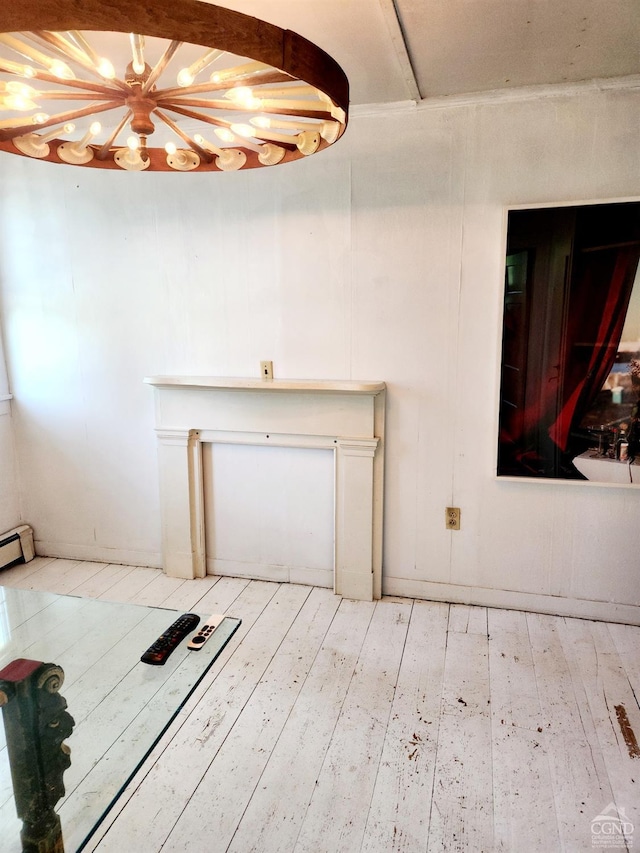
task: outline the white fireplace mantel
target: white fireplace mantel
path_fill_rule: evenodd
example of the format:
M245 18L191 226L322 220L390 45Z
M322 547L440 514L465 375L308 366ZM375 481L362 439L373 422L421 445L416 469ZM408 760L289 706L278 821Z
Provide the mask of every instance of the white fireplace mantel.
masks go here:
M332 449L335 463L334 592L349 598L368 600L381 597L384 447L384 418L386 386L383 382L353 381L273 380L210 377L156 376L143 380L155 388L156 418L160 481L163 563L166 574L185 578L204 577L206 570L202 444L206 442L321 449Z

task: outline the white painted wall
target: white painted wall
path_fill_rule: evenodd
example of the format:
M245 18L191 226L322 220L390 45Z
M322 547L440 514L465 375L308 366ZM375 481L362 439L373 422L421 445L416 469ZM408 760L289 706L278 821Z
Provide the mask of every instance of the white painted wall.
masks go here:
M159 565L158 493L151 389L140 381L145 374L258 375L259 359L273 359L276 377L373 379L388 382L384 574L386 591L574 612L605 613L597 602L617 602L605 615L640 619L640 491L587 485L497 481L494 477L504 244L505 205L640 197L640 114L635 91L610 91L401 111L354 118L344 139L332 149L302 162L259 172L197 176L103 173L3 156L0 160L0 281L8 365L13 389L22 501L26 520L34 525L40 552ZM462 507L462 531L444 530L444 506Z
M0 330L0 535L18 525L20 520L18 488L13 424L11 412L11 404L8 379L5 363L1 327Z

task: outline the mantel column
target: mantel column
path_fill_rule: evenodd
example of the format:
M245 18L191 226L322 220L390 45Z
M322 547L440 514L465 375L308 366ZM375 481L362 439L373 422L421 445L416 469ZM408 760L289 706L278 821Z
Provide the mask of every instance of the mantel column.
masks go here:
M198 430L157 430L163 563L164 572L169 576L190 579L206 575L205 556L201 446Z
M369 439L338 439L336 443L336 507L335 530L336 551L335 556L335 592L345 597L360 600L374 600L374 517L373 494L374 459L379 439Z

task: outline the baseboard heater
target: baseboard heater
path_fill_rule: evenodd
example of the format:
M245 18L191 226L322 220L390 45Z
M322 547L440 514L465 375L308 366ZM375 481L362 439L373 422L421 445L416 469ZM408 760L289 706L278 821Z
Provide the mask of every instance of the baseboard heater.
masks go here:
M22 525L0 535L0 569L8 567L17 563L28 562L34 558L35 554L33 539L33 529L28 525Z

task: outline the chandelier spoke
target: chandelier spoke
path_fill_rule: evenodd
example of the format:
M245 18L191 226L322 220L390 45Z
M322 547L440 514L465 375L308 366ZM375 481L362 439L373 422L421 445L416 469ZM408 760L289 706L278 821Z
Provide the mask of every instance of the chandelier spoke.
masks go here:
M37 123L37 127L44 129L53 125L69 123L86 116L91 116L103 112L119 108L123 105L120 101L111 101L101 105L92 105L88 107L59 114ZM10 128L4 127L0 132L0 140L11 140L16 137L33 131L35 124L33 122Z
M222 119L217 116L204 113L181 106L183 102L169 102L161 104L162 108L199 121L208 124L224 127L228 127L230 123L226 120Z
M101 160L105 160L110 154L110 150L118 137L132 116L131 110L128 110L105 142L96 153L96 157Z
M202 147L184 131L169 117L159 110L156 110L156 115L182 139L188 144L190 148L196 152L201 158L208 162L211 162L212 158L211 154Z
M158 62L152 70L147 80L143 86L142 93L147 94L154 85L156 81L164 71L166 67L182 44L181 41L175 40L171 42Z
M38 90L33 93L40 101L45 100L94 100L98 101L105 100L114 100L114 92L101 92L93 90L89 90L76 92L72 92L60 90L52 91ZM122 104L122 99L119 100Z

